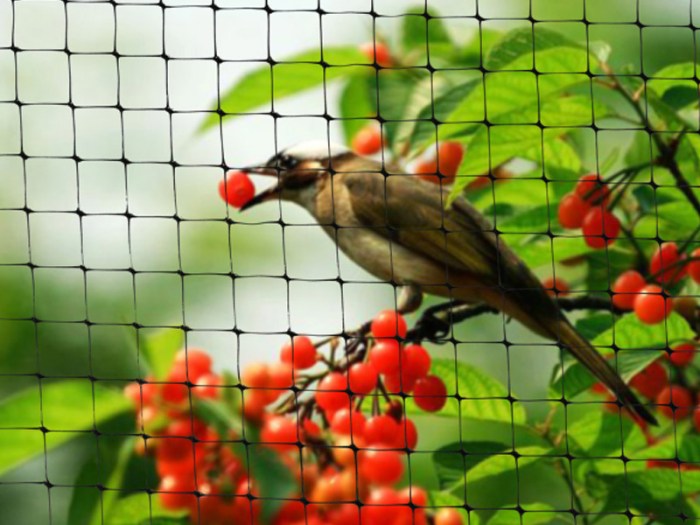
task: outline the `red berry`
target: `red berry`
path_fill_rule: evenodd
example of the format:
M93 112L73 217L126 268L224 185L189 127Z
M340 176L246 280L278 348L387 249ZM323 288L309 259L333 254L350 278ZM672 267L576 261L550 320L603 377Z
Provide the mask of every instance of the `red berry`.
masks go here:
M253 183L246 173L239 171L229 171L224 178L219 184L219 193L222 199L230 205L236 208L241 208L255 196L255 188Z
M648 285L640 290L639 294L634 303L634 310L639 319L644 323L649 324L656 324L661 322L669 316L673 309L673 300L669 297L664 297L661 287L654 285Z
M285 416L277 415L279 416L273 416L265 420L260 435L262 443L270 445L277 450L282 451L292 450L296 447L294 445L299 441L296 420Z
M366 422L365 416L360 412L355 410L351 410L347 408L341 408L333 416L331 422L331 430L337 434L342 435L351 435L355 437L362 436Z
M382 450L361 450L358 454L359 466L360 474L369 481L379 484L394 484L400 480L404 471L404 464L401 455L398 451L380 449Z
M462 516L456 509L450 508L440 508L436 513L434 519L434 525L463 525L463 521Z
M376 338L390 338L397 337L404 338L407 333L407 325L405 320L401 314L393 310L384 310L377 315L373 320L371 324L371 329L372 335Z
M189 380L194 383L203 375L210 373L212 368L212 359L207 353L202 350L193 348L194 349L184 349L177 353L173 363L173 367L181 366L186 368Z
M610 193L610 190L607 184L603 182L599 175L595 173L592 173L582 176L579 180L575 188L575 193L581 198L593 204L600 204L604 205L607 201Z
M221 378L215 374L206 374L199 377L192 389L192 394L197 397L203 399L218 399L220 392Z
M378 487L371 490L365 501L365 505L361 507L361 525L378 525L393 524L396 516L397 511L401 508L398 504L400 503L400 499L396 491L389 487Z
M607 394L610 392L609 391L606 386L603 383L597 382L592 385L590 389L593 393L600 394Z
M445 384L441 379L435 376L428 376L417 381L414 390L414 400L417 406L422 409L429 412L436 412L443 408L447 400L447 393Z
M669 419L679 420L688 417L694 404L692 396L689 390L679 385L670 385L662 390L656 398L659 412Z
M413 391L416 382L418 378L407 374L405 368L401 373L397 372L390 374L386 374L384 377L384 385L387 391L392 394L409 393Z
M242 412L245 418L252 421L260 421L264 415L265 407L271 402L266 392L262 390L246 390L243 392L242 403Z
M291 365L296 369L302 370L310 368L316 364L317 358L317 353L316 348L310 338L303 336L296 336L291 344L289 343L284 345L281 351L280 360L284 363Z
M620 221L612 214L599 205L591 209L585 216L582 223L582 232L588 246L594 249L603 249L607 245L611 245L619 235L621 227Z
M369 61L374 62L383 67L391 67L393 62L391 55L387 46L380 42L375 43L373 42L369 42L360 46L360 51L367 57Z
M584 200L578 195L574 193L570 193L563 197L559 204L558 213L558 219L561 226L567 229L578 229L582 226L583 220L591 207L590 203Z
M460 143L452 141L446 141L439 144L437 155L438 165L438 169L441 175L447 179L445 182L449 183L456 175L462 162L464 155L464 147Z
M252 363L245 367L241 375L241 383L245 386L251 388L264 388L268 386L269 380L269 366L265 363Z
M700 432L700 409L696 408L693 412L693 418L694 426L697 432Z
M372 392L376 387L378 375L376 371L372 365L368 363L356 363L350 367L348 373L350 390L355 394L362 395L366 395Z
M167 376L166 383L162 385L161 395L163 400L167 403L176 404L180 404L186 401L189 396L189 390L185 383L187 382L187 374L184 367L176 367Z
M398 492L398 496L402 504L406 504L411 503L417 507L423 507L427 506L428 502L428 498L426 492L422 488L415 486L410 486L404 488Z
M270 403L274 401L294 385L294 373L292 367L285 363L271 363L268 368L268 380L266 392Z
M654 254L650 262L650 272L656 281L663 283L676 283L684 277L687 273L688 269L686 265L680 267L678 264L682 257L678 252L678 248L675 242L669 242L667 243L662 243L658 250Z
M196 505L196 496L194 493L195 488L193 479L185 477L166 476L161 479L158 489L160 500L164 508L174 510L185 508L191 508L193 504Z
M668 385L668 376L666 370L658 361L654 361L643 370L633 377L630 382L630 386L636 389L640 394L649 399L653 399L657 397L660 392Z
M364 438L367 446L375 447L381 444L392 444L398 441L403 442L402 430L399 424L393 417L386 415L379 415L371 417L367 420L364 426ZM401 446L396 448L402 448Z
M334 412L343 408L349 408L350 404L350 399L346 391L348 387L346 376L338 372L331 372L319 382L315 396L317 404L325 411L329 411Z
M379 153L383 146L383 140L381 131L377 126L369 125L357 132L352 141L351 147L354 152L360 155L373 155Z
M369 351L369 361L376 371L382 374L390 374L398 371L400 364L400 356L401 348L399 342L394 339L379 339Z
M676 366L680 368L683 368L687 366L692 362L697 349L695 345L691 343L683 343L673 347L669 356L670 361Z
M400 431L403 435L400 436L399 443L400 446L396 448L407 448L412 450L416 448L418 440L418 433L415 424L412 420L408 419L402 419L400 425L401 429Z
M622 310L630 310L634 309L634 304L638 296L638 292L647 285L644 278L638 271L630 270L623 273L617 278L612 287L613 296L612 301L614 306Z
M126 385L124 389L124 394L133 404L135 408L140 409L142 405L142 400L141 385L137 382L133 382Z
M404 373L413 378L417 379L422 378L428 375L431 365L431 359L430 355L425 348L419 345L409 345L404 348L403 353L403 360L402 365Z
M568 295L570 291L570 287L568 283L564 280L560 278L556 277L556 278L549 277L542 280L542 285L545 289L549 295L555 297L560 296L564 297Z
M688 265L688 272L693 281L700 284L700 248L694 250L691 254L691 259L696 259L698 260L691 261Z
M437 175L438 171L437 166L437 159L430 159L432 160L427 160L417 163L413 170L415 174L419 175L419 178L432 183L437 184L441 184L442 178Z
M156 456L159 461L169 462L170 463L185 460L189 457L191 458L193 451L193 443L190 438L170 437L157 438L156 452Z

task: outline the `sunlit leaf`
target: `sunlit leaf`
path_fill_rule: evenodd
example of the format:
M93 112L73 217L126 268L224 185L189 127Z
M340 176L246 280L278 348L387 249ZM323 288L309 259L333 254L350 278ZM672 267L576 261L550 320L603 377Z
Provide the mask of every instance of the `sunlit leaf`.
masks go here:
M448 402L443 410L437 413L442 416L469 418L477 420L506 421L517 424L525 422L526 416L523 404L512 404L507 400L508 392L505 386L476 368L466 363L443 359L434 359L431 372L442 379L448 386L448 391L457 387L459 393L464 399L459 404ZM407 410L413 413L421 413L410 398L407 402Z
M160 330L144 330L140 332L140 351L149 367L152 374L159 379L164 379L168 373L172 366L173 361L177 352L183 348L185 343L185 336L183 331L179 329L162 329Z
M78 436L75 432L92 430L114 417L131 409L130 403L121 391L105 388L99 383L93 383L87 380L76 380L72 381L53 382L42 385L40 400L38 390L29 389L3 400L0 404L0 475L5 473L34 458ZM70 432L53 432L50 439L46 439L40 427L42 423L49 430L70 430ZM93 403L99 410L93 410Z
M169 511L161 507L157 494L140 493L125 497L119 500L118 504L112 506L108 513L103 521L104 525L182 525L186 523L185 518L187 514L186 510L180 511Z
M222 93L219 105L220 110L225 114L242 114L258 108L269 111L273 96L276 101L312 88L321 86L325 83L361 73L365 68L353 67L357 65L370 63L368 59L355 45L346 47L324 47L324 61L329 66L336 66L325 68L320 64L318 51L307 51L288 58L283 62L272 65L266 64L246 75L233 86ZM219 123L219 116L213 115L202 124L203 131Z

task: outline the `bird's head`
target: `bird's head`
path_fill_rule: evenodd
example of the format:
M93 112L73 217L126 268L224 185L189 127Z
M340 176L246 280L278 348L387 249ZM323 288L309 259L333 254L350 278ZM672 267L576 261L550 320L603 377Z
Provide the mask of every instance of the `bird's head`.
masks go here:
M322 141L302 143L284 150L273 156L263 165L250 167L245 170L250 173L268 176L277 177L277 183L270 188L259 193L251 200L242 207L243 211L264 202L279 199L295 202L310 209L320 184L329 176L331 170L338 170L345 158L355 155L342 146L334 145Z

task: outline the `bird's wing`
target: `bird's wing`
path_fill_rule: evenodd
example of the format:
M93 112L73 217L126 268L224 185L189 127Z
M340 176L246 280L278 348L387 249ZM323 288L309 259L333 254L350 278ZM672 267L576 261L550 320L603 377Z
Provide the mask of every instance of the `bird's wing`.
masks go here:
M353 210L361 223L396 242L428 258L438 261L454 271L470 273L486 286L501 286L508 289L520 289L541 290L540 283L525 264L499 239L493 226L463 198L456 198L449 208L445 207L447 194L436 185L411 176L400 175L385 177L379 173L352 173L344 176L343 181L348 187ZM546 302L552 303L542 289Z

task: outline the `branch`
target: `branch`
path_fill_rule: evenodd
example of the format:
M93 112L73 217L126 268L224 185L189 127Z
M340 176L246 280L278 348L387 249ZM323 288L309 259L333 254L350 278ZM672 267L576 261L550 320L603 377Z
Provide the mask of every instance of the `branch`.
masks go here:
M629 92L626 87L622 85L618 78L607 64L602 64L602 68L612 81L612 83L609 87L620 93L631 106L640 118L656 144L661 154L658 160L658 164L668 169L676 181L678 187L700 216L700 201L692 189L692 187L681 171L679 166L675 158L677 147L667 144L660 136L658 130L655 129L650 120L648 114L648 106L643 106L640 102L640 98Z
M494 314L500 311L486 304L470 305L465 304L443 303L424 312L413 329L408 332L406 339L410 341L433 340L443 339L449 332L451 327L471 318L486 314ZM580 296L573 298L562 297L555 299L561 311L594 310L602 310L617 313L623 313L613 305L610 298L590 296Z

